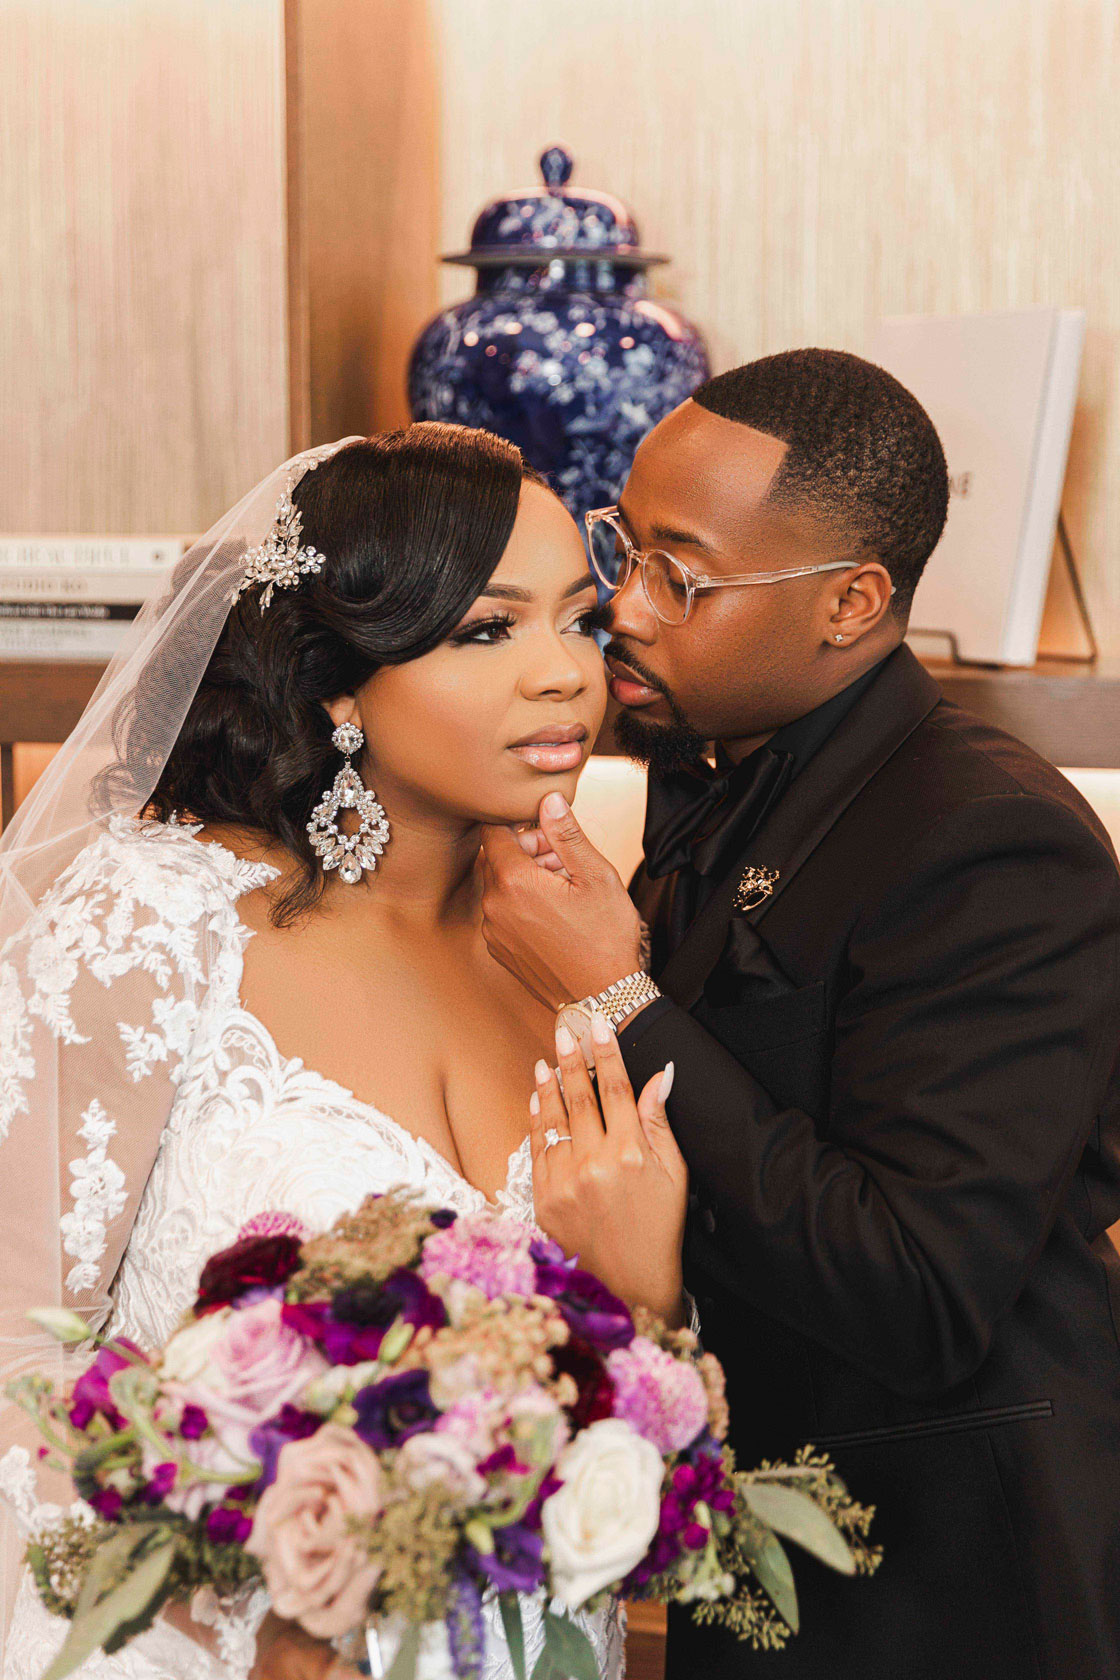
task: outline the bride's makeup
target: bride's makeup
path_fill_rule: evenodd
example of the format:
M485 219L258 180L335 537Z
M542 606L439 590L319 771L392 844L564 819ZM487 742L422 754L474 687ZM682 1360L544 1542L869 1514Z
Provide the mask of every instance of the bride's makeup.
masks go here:
M535 820L542 796L556 789L570 799L599 730L606 705L606 673L596 633L606 628L609 614L599 605L582 538L562 504L545 488L530 483L523 488L516 522L500 562L461 618L430 652L399 666L383 668L371 679L362 711L372 782L388 811L418 802L480 822L514 823Z

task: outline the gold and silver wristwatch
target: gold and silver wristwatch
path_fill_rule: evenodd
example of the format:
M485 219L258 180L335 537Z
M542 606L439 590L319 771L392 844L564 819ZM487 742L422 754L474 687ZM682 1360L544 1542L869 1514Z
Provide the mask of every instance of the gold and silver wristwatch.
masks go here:
M562 1006L557 1013L556 1024L566 1026L582 1047L589 1066L593 1060L590 1036L592 1014L598 1010L606 1017L616 1032L634 1012L662 995L652 978L641 969L615 982L599 993Z

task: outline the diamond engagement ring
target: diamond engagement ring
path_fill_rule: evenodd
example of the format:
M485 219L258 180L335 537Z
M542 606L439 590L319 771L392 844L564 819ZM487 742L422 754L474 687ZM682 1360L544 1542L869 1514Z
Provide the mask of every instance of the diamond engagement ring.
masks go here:
M572 1141L571 1134L562 1134L553 1128L549 1128L544 1135L544 1148L546 1152L550 1148L559 1143Z

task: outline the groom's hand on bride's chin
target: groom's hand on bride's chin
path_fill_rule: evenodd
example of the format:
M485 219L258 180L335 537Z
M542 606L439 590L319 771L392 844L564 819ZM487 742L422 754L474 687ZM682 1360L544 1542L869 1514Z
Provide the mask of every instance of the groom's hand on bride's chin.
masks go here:
M531 856L524 838L503 825L483 829L485 884L483 899L483 932L492 955L540 1000L552 1009L604 989L640 967L640 919L615 868L591 845L563 797L552 793L541 802L539 840ZM552 853L561 866L540 867L540 858Z

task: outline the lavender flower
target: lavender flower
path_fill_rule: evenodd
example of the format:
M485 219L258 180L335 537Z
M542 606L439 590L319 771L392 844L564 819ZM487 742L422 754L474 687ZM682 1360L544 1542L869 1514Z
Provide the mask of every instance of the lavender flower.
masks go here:
M440 1414L430 1398L428 1372L418 1369L396 1374L358 1391L353 1402L357 1415L353 1431L374 1450L396 1447L413 1435L430 1428Z

